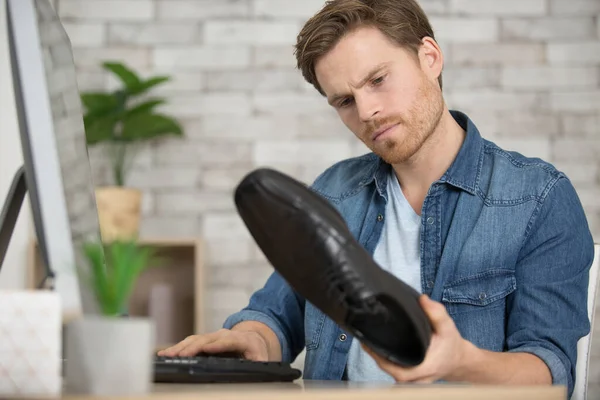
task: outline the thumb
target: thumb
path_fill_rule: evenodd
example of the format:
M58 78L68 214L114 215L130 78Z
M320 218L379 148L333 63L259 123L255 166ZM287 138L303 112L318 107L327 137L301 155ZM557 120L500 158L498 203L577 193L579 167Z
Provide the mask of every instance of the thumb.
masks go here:
M439 332L447 323L450 318L444 306L440 303L432 300L426 295L422 295L420 299L421 306L426 314L430 320L435 331Z

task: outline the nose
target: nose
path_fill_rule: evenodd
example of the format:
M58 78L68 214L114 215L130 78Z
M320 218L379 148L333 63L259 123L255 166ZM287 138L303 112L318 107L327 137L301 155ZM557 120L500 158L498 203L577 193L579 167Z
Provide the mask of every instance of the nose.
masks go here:
M362 93L360 96L358 95L355 96L356 107L357 107L359 117L362 122L368 122L374 119L381 112L381 108L380 104L377 100L376 96L368 93Z

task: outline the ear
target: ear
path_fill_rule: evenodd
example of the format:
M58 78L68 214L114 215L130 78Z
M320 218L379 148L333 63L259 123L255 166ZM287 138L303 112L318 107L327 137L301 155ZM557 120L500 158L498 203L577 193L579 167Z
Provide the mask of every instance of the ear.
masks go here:
M422 44L419 50L419 57L421 68L430 80L436 81L442 72L444 62L444 58L441 49L435 40L429 36L422 39Z

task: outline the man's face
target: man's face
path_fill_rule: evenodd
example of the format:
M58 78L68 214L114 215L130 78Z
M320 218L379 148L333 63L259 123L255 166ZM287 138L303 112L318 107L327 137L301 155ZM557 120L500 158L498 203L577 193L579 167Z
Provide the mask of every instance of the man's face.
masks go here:
M431 135L439 123L444 107L441 91L431 69L424 71L415 55L395 44L376 28L362 27L345 36L329 53L319 59L315 66L317 78L327 97L328 102L335 108L346 126L375 153L391 164L403 163L414 156ZM423 55L423 60L427 63L427 58Z

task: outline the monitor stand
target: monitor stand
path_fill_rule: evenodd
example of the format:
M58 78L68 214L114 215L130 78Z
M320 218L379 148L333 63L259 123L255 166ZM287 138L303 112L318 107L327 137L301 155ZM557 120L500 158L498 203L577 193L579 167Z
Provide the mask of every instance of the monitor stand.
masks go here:
M23 203L24 198L27 192L27 182L25 170L22 165L16 172L10 187L3 207L0 216L0 270L1 270L14 229ZM52 271L45 264L46 272L44 280L40 283L39 288L45 288L52 289L53 275Z

